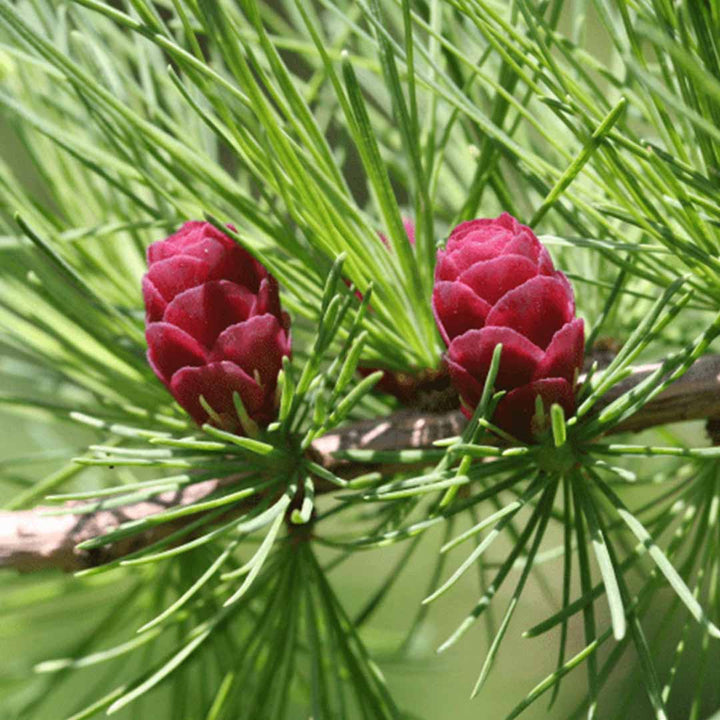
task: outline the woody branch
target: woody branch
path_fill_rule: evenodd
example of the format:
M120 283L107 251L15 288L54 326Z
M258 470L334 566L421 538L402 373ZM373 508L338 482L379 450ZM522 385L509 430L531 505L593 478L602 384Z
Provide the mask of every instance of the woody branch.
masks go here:
M118 510L100 510L91 514L44 515L42 506L24 511L0 512L0 566L28 572L49 568L71 571L109 561L157 540L176 529L176 525L169 524L154 526L150 530L105 548L101 554L78 550L76 545L84 540L110 532L124 522L148 517L170 506L189 505L216 493L227 481L211 480L192 485L180 491L164 493L152 500L126 506ZM461 412L432 413L403 410L380 419L353 423L317 439L313 444L313 451L325 466L341 475L356 472L358 467L342 461L336 455L339 451L351 449L386 450L430 447L436 440L461 433L466 421ZM615 432L635 432L667 423L720 417L720 355L709 355L700 359L675 383L616 428ZM598 411L639 383L659 367L649 363L635 368L631 375L605 395L597 405Z

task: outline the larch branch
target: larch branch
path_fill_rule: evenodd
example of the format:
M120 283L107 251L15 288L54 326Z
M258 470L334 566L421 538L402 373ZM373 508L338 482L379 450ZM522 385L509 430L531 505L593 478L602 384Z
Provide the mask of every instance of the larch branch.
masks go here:
M124 522L150 516L170 506L192 504L216 492L224 482L213 480L195 484L179 491L164 493L152 500L126 506L118 510L102 510L87 514L45 515L46 508L40 507L29 510L0 512L0 566L28 572L52 567L67 571L100 564L138 549L165 536L177 528L177 524L160 525L97 551L82 551L76 547L81 541L110 532ZM389 450L430 447L434 441L461 433L466 421L461 412L432 413L403 410L377 420L368 420L350 424L318 439L312 444L315 457L326 467L340 474L354 473L358 469L338 459L334 453L348 449ZM673 422L720 417L720 355L708 355L698 360L680 379L616 428L613 432L634 432ZM658 368L657 364L636 367L631 375L615 387L598 402L596 411L600 411L623 393L635 386Z

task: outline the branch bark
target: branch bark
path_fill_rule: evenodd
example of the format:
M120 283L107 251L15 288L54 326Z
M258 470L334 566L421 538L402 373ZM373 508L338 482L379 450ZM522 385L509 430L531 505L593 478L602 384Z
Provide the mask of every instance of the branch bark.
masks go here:
M31 510L0 513L0 567L12 567L24 573L51 567L71 571L103 563L154 542L177 528L177 524L167 523L97 551L81 551L75 546L82 541L111 531L124 522L150 516L170 506L192 504L214 493L226 481L212 480L190 486L180 491L161 494L153 500L126 506L118 510L101 510L95 513L48 516L41 513L49 508L39 507ZM430 447L435 440L461 433L466 421L460 410L435 414L404 410L381 419L354 423L317 439L313 444L313 451L320 462L327 468L344 475L357 473L357 467L338 459L334 454L341 450L352 449L386 450ZM617 428L614 432L635 432L663 424L720 416L720 355L709 355L700 359L675 383ZM632 374L603 397L596 408L598 412L622 394L636 386L657 368L657 363L636 367Z
M29 572L55 567L68 572L99 565L139 549L166 536L178 528L179 522L157 525L143 533L138 533L112 545L92 550L81 550L76 547L79 543L112 531L125 522L142 519L174 506L186 506L206 498L221 487L221 480L210 480L191 485L182 490L163 493L150 500L111 510L99 510L93 513L81 514L44 515L44 511L58 511L58 507L37 507L29 510L0 512L0 567L13 567L21 572Z

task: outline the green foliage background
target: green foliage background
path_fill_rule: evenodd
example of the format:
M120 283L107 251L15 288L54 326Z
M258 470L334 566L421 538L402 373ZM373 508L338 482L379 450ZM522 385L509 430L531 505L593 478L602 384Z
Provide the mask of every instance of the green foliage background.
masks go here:
M356 3L181 0L102 2L95 0L0 0L0 105L4 118L0 192L0 396L3 411L2 502L11 510L79 498L92 510L95 493L120 506L224 472L249 471L247 479L212 498L216 508L183 554L157 547L74 578L51 572L25 577L3 571L0 718L92 717L109 710L124 718L309 717L409 718L514 717L529 704L525 717L711 718L720 705L714 674L720 619L720 450L708 446L700 424L660 428L637 439L612 432L712 348L720 328L720 8L712 1L551 0ZM377 471L349 483L314 465L297 448L348 420L383 416L396 406L355 374L356 364L412 372L438 365L442 350L429 307L435 249L458 221L503 210L532 225L573 280L589 343L609 337L623 348L611 365L583 384L576 420L553 414L553 427L538 446L499 449L486 441L495 395L490 375L483 401L465 434L432 451L350 457L376 464ZM139 284L145 247L189 218L204 218L220 226L233 222L240 242L277 275L294 322L294 359L283 369L279 423L256 441L190 425L145 364ZM591 409L641 360L664 362L662 369L597 415ZM549 617L555 630L528 640L519 632ZM471 631L438 659L433 650L457 629ZM415 623L422 598L445 592L423 622ZM417 250L405 241L403 215L417 222ZM340 280L342 275L372 300L372 314ZM467 531L470 542L443 554L438 547ZM295 499L294 531L283 531L282 516ZM314 512L313 541L296 543ZM489 678L478 699L466 700L482 666L476 690ZM572 669L552 710L544 705ZM235 491L257 501L249 510Z

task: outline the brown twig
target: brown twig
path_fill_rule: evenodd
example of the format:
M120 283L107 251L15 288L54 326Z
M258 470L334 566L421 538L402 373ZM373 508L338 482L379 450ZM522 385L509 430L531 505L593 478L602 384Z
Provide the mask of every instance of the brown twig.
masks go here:
M52 567L68 571L99 564L131 552L165 536L177 528L177 524L159 525L100 551L79 551L76 546L84 540L110 532L124 522L150 516L169 506L192 504L214 493L222 483L213 480L192 485L180 491L161 494L153 500L127 506L117 510L100 510L94 513L52 516L44 515L46 508L0 513L0 567L10 567L26 572ZM314 455L324 466L341 474L352 474L358 469L334 457L337 451L349 449L385 450L430 447L435 440L459 434L467 421L459 411L440 413L402 411L381 419L354 423L317 439L313 444ZM708 355L697 361L679 380L615 429L614 432L633 432L673 422L720 417L720 355ZM636 367L633 373L598 402L598 412L623 393L634 387L656 369L658 364Z
M145 518L174 506L185 506L199 501L215 492L222 484L217 479L192 484L182 490L165 492L153 499L111 510L101 510L85 514L48 515L43 513L59 508L39 507L29 510L0 512L0 567L13 567L24 573L54 567L69 572L101 564L130 553L166 536L179 527L176 522L153 526L145 532L136 534L112 545L93 550L79 550L76 546L83 541L111 532L124 522Z

